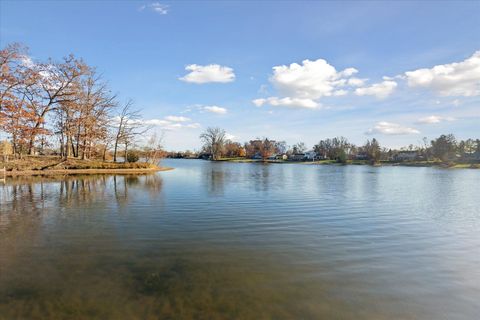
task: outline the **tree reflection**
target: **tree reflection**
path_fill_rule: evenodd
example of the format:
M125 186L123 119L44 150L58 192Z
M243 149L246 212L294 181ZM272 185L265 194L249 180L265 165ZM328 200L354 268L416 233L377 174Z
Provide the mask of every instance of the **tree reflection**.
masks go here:
M75 208L95 206L97 208L115 203L120 206L129 202L129 189L138 189L145 191L152 197L156 197L162 190L162 178L156 174L147 174L143 175L116 175L112 176L102 175L84 175L37 177L17 177L7 178L5 184L0 185L0 226L10 219L12 215L40 215L48 212L53 208Z
M226 170L220 165L218 166L213 165L209 168L204 170L205 181L206 189L210 195L220 196L224 194L225 183L226 175L228 174Z
M0 184L0 305L4 296L11 296L12 292L5 291L7 282L11 284L28 283L30 279L24 271L19 269L19 264L28 269L31 265L22 265L22 259L39 259L35 255L35 250L39 245L47 248L52 233L45 232L45 228L58 228L57 232L64 232L68 234L71 230L63 225L63 215L77 213L79 208L84 216L107 212L115 211L115 204L119 208L126 205L132 200L129 195L139 190L143 193L147 192L151 197L156 199L162 191L162 178L156 174L135 176L131 175L117 175L113 176L103 175L88 175L32 177L8 177L5 184ZM72 246L65 251L62 243L52 250L59 253L57 261L70 254L76 255L84 249L88 251L89 245L85 245L88 241L100 235L105 236L103 229L106 225L98 224L92 224L85 235L85 242L73 251ZM50 263L43 264L45 274L55 273L50 269ZM73 260L68 258L61 261L68 263ZM36 271L42 266L36 265ZM39 265L44 260L40 259Z
M255 191L268 191L272 186L271 187L270 175L270 170L272 170L273 166L269 164L259 164L257 165L251 167L253 168L250 168L250 180L253 184ZM259 168L260 165L260 170Z

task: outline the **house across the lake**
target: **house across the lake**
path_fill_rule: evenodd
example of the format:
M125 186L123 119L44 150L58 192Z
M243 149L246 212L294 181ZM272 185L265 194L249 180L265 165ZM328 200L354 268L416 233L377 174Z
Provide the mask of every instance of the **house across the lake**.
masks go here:
M293 161L304 161L305 159L305 153L294 153L296 154L292 154L288 156L288 160Z
M312 161L316 159L316 157L317 153L315 151L311 150L305 153L305 160L312 160Z
M304 153L299 153L291 154L288 156L288 160L293 161L313 161L317 159L317 155L315 151L311 150ZM287 155L284 155L284 160L286 156Z
M476 150L478 151L471 153L467 153L464 155L464 159L467 161L473 161L475 162L480 161L480 150Z
M288 158L289 157L285 154L275 154L268 158L271 160L287 160Z
M419 155L417 151L401 151L399 152L393 156L393 160L396 161L411 161L419 159Z
M356 159L354 160L368 160L368 154L365 152L358 152L360 153L356 154L354 158Z

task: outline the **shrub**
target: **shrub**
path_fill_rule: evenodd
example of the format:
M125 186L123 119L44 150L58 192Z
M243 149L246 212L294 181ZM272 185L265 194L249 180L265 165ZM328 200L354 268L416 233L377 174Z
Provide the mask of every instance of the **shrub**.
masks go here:
M339 163L345 164L347 162L347 158L346 154L344 150L341 150L337 156L336 161Z
M139 160L139 156L137 152L133 151L129 151L127 154L127 162L132 163L137 162Z

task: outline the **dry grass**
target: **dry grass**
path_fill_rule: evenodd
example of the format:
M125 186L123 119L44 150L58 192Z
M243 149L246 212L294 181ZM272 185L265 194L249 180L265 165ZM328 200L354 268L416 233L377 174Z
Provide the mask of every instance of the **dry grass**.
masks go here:
M6 162L0 160L0 169L5 167L7 175L16 175L55 174L82 173L88 174L93 173L108 173L156 171L165 169L152 164L143 162L129 163L123 163L105 162L98 160L83 160L71 158L65 160L56 156L27 156L22 159L17 159Z

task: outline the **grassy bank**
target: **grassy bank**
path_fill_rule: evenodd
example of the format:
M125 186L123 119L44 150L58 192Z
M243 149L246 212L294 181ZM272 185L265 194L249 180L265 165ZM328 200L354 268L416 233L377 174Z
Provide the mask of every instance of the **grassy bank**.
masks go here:
M462 163L452 162L430 161L407 161L405 162L381 162L382 165L400 166L419 167L430 167L449 168L453 168L453 169L457 168L480 169L480 163Z
M97 160L85 160L70 158L66 160L56 156L26 156L25 158L12 160L5 162L0 160L0 170L5 168L7 176L28 175L44 175L67 174L94 174L117 173L129 173L129 174L168 170L171 168L165 168L145 162L125 163L105 162Z
M237 158L222 158L216 161L238 162L239 163L261 163L284 164L293 164L326 165L344 165L348 164L355 165L365 165L369 162L362 160L348 160L347 163L340 163L334 160L301 161L281 160L263 160L259 159Z
M346 163L340 163L334 160L303 161L275 160L247 159L248 158L223 158L216 161L222 161L242 163L260 163L283 164L297 164L320 165L371 165L370 161L364 160L347 160ZM456 168L480 169L480 163L459 163L451 162L447 163L438 161L409 161L401 162L385 161L381 161L374 166L399 166L422 167Z

